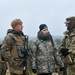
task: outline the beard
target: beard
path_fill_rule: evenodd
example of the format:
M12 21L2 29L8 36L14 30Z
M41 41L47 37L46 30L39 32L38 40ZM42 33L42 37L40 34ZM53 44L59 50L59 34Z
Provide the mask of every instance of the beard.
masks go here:
M45 40L49 40L51 38L51 34L49 32L46 34L41 33L43 32L38 32L38 36L37 34L38 39Z

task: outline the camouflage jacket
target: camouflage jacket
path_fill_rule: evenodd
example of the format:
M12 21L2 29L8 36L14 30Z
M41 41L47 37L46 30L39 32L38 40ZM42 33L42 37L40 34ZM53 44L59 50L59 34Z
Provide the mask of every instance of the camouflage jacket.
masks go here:
M75 29L74 29L70 31L65 31L64 34L65 35L61 45L61 47L64 47L69 49L69 52L73 52L71 53L75 54Z
M23 57L24 53L22 52L24 52L25 38L24 34L21 32L19 32L15 30L9 29L11 30L8 30L6 37L5 36L4 40L2 44L2 48L1 46L2 50L2 55L4 58L7 63L8 61L9 67L9 69L11 73L20 74L24 73L23 72L23 67L20 67L19 64Z
M61 45L61 49L63 47L70 49L67 51L70 52L66 57L62 56L61 57L63 62L68 63L66 64L70 64L75 63L75 29L74 29L70 31L68 31L68 30L64 32L64 36L65 35Z
M48 73L56 71L55 70L55 64L57 63L61 65L62 61L61 60L58 52L57 47L54 42L54 40L52 44L52 40L45 41L37 39L35 40L33 40L30 46L31 53L32 61L32 69L36 69L37 71L37 73Z

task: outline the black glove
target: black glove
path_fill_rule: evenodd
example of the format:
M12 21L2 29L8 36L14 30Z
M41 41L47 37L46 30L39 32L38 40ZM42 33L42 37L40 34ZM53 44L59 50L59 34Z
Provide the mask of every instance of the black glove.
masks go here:
M37 72L36 69L32 69L33 73L36 73Z
M67 69L67 65L63 63L62 64L61 68L60 66L60 71L66 70Z
M66 48L62 48L61 47L60 52L63 56L67 56L69 54L68 50L70 50Z

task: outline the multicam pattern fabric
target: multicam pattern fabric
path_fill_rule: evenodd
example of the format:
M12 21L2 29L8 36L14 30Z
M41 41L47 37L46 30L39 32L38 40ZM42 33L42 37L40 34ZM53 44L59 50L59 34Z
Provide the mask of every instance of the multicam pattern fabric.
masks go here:
M7 67L7 63L4 61L0 60L0 75L6 75Z
M20 61L21 61L24 54L23 55L25 42L25 37L23 33L21 32L16 31L16 30L11 29L9 30L8 31L6 37L5 36L1 49L2 47L2 55L4 58L7 63L8 61L9 67L9 69L11 73L19 74L23 74L23 65L21 68L19 65Z
M62 59L68 66L67 71L66 69L67 75L75 75L75 70L74 72L75 68L75 29L72 29L70 32L68 31L67 30L64 34L65 36L62 42L61 47L65 47L68 48L70 53L72 57L71 56L72 62L70 65L67 61L69 60L69 59L65 61L64 59L66 58Z
M45 41L37 39L35 40L33 40L30 46L31 53L32 61L32 69L37 69L37 72L38 74L43 73L48 73L56 71L55 70L55 66L56 62L61 65L61 63L62 63L60 58L59 55L57 48L57 47L53 41L53 44L51 39ZM54 58L54 56L55 56L55 57Z
M3 60L1 58L1 44L0 46L0 75L6 75L7 67L7 63Z

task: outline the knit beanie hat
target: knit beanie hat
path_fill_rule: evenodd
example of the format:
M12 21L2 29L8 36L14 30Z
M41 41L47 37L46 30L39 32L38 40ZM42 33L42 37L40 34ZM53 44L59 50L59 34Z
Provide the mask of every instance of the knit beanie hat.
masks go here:
M40 31L47 29L48 29L47 25L45 24L41 24L39 27Z

